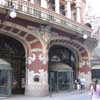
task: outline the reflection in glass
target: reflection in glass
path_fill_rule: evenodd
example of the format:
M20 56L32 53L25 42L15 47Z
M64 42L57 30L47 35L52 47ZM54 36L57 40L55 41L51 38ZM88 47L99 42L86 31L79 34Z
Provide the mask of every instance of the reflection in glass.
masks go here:
M49 85L49 90L50 92L54 92L66 90L71 90L72 88L72 86L73 82L72 84L73 80L73 76L72 78L73 74L72 73L74 72L70 71L66 70L68 71L49 71L49 81L48 79Z
M8 92L8 85L7 87L8 81L8 71L6 70L0 70L0 94L7 94Z

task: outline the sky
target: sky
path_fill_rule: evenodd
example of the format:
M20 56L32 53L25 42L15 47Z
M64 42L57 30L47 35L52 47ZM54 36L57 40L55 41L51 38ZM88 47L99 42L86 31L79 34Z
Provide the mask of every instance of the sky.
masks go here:
M94 16L99 17L100 15L100 0L87 0L87 2L89 6L90 7L91 7L89 12L93 15L96 15Z
M88 5L88 15L90 16L94 16L97 17L95 18L100 17L100 0L86 0ZM100 42L99 42L97 47L96 47L94 51L96 52L94 53L100 57ZM98 24L97 21L96 23ZM100 21L100 20L99 19L99 21ZM100 24L99 23L99 25L100 25Z
M91 23L92 27L92 29L95 29L99 24L100 26L99 20L100 22L100 0L86 0L87 6L86 12L86 16L87 20L86 18L87 22Z

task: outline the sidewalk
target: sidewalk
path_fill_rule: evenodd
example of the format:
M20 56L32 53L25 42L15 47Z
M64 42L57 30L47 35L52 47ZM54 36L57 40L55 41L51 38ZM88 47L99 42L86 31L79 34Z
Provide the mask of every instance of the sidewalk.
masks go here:
M74 96L76 96L77 94L77 96L85 94L87 92L85 90L79 91L73 90L75 91L67 92L66 91L64 92L55 93L50 96L51 95L44 97L27 97L29 96L18 95L10 97L1 97L0 100L66 100L67 97L67 100L71 98L73 98L73 100L74 100Z

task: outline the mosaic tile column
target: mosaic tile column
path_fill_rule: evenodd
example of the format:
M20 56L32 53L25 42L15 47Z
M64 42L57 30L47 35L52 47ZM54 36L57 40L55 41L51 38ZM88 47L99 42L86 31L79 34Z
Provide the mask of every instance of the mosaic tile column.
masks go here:
M36 49L32 49L32 54L28 57L28 61L27 76L27 81L26 88L26 92L25 94L29 96L44 96L48 95L48 91L49 93L48 88L48 54L46 50L46 52L42 52L45 50L41 49L38 49L38 48Z

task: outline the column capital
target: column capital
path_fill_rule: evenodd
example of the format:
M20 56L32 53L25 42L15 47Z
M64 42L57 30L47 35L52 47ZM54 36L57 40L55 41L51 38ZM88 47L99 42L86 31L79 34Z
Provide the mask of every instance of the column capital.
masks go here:
M71 0L65 0L65 5L66 17L70 19L71 19Z
M41 0L41 7L46 8L48 7L48 3L47 0Z
M65 0L65 2L71 2L73 0Z
M55 12L59 14L60 12L60 0L55 0Z
M51 26L47 25L41 25L40 28L40 32L39 32L42 39L43 39L45 46L47 45L50 40L51 35L49 34L51 31Z
M68 4L66 3L73 1L71 0L65 0L65 4Z

